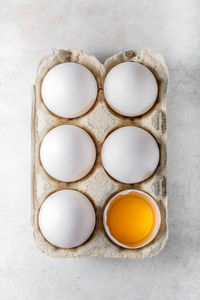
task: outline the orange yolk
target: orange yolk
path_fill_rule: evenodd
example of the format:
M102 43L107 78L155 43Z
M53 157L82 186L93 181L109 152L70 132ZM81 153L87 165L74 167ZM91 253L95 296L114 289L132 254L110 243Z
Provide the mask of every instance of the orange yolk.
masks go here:
M113 199L108 208L107 213L107 225L112 236L120 243L130 247L137 247L145 243L150 239L153 234L156 224L156 211L154 207L148 197L140 193L134 191L127 194L118 195Z

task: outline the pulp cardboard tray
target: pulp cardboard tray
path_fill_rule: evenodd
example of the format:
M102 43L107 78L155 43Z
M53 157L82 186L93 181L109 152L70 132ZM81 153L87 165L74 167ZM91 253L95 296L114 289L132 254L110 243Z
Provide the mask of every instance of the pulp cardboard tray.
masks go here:
M116 258L142 258L154 256L162 250L166 243L168 235L167 216L166 164L166 96L168 81L168 72L166 64L161 55L157 54L152 54L149 49L144 49L139 53L132 50L118 53L107 60L103 65L93 56L85 54L81 51L73 49L68 51L53 49L52 53L42 59L38 66L36 79L32 94L32 222L34 233L35 242L41 251L52 257L77 257L96 256ZM156 200L161 212L161 224L160 229L155 239L149 244L142 248L132 250L119 247L113 243L107 236L103 228L102 216L104 208L108 200L117 192L131 188L140 189L150 194ZM100 154L102 145L107 135L115 129L127 125L134 125L143 128L152 134L157 140L160 150L160 159L158 167L153 175L145 181L135 184L126 184L120 183L111 178L105 171L102 165ZM79 191L86 195L93 203L96 210L96 214L97 218L95 230L89 240L80 246L75 248L67 249L59 248L49 243L43 236L40 231L38 223L38 213L43 202L50 194L62 189L74 189ZM70 183L62 182L54 179L46 173L41 164L39 154L40 145L44 137L48 131L57 126L64 124L71 124L79 126L88 132L95 142L97 153L97 158L94 167L87 176L78 181ZM72 119L67 119L56 116L49 111L44 104L41 95L41 84L46 73L53 67L64 62L74 62L82 64L90 70L96 78L98 87L98 93L95 105L85 115ZM103 88L103 83L106 75L112 67L120 63L130 61L141 63L152 71L157 80L158 86L158 96L156 101L152 108L146 113L138 117L133 118L120 116L108 107L104 97Z

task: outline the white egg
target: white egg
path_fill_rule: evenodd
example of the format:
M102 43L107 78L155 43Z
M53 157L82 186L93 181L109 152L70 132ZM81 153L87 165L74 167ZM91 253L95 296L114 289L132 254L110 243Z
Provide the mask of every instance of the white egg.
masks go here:
M70 182L78 180L84 177L92 168L94 164L96 156L96 151L94 143L92 139L87 132L80 128L76 126L70 125L64 125L56 127L47 133L42 142L40 149L40 156L41 162L46 172L54 178L61 181Z
M118 129L111 133L106 139L103 145L101 155L102 162L105 169L111 177L123 183L127 183L131 184L143 181L144 180L151 176L157 167L159 160L159 149L157 143L151 134L144 130L140 128L133 126L127 126Z
M131 62L125 62L115 66L110 70L105 79L104 86L104 92L106 100L109 105L113 110L122 115L127 116L137 116L143 114L149 110L152 106L156 100L157 96L158 90L157 82L152 72L142 64Z
M66 62L55 66L48 72L44 78L42 85L41 91L43 100L48 109L55 114L61 117L68 118L74 118L79 116L87 112L93 105L96 99L97 95L97 84L94 76L87 68L80 64L70 62Z
M87 197L81 193L77 191L73 190L62 190L52 194L45 200L40 209L39 214L39 226L41 231L43 235L49 242L58 247L65 248L72 248L80 245L86 241L90 236L94 230L96 218L94 209L91 203Z

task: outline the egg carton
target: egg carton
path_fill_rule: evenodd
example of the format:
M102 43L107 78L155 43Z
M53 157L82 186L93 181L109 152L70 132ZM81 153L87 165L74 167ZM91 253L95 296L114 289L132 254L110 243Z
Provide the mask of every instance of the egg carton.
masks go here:
M40 62L37 71L36 80L32 90L32 222L35 241L38 247L46 254L53 257L82 257L95 256L117 258L140 258L151 257L159 253L164 247L166 243L168 235L167 214L166 162L166 141L167 137L166 126L166 97L168 81L168 70L164 60L160 54L152 54L150 49L142 49L140 53L131 50L119 53L109 58L103 65L93 56L88 55L79 50L71 49L66 51L62 50L53 49L51 54L43 58ZM161 216L161 225L158 233L155 239L147 245L138 249L128 249L122 248L113 243L107 236L103 227L103 210L108 200L115 194L120 191L131 188L138 189L148 193L154 198L160 208ZM152 134L157 141L160 149L160 159L158 167L152 176L145 181L135 184L125 184L118 182L110 177L105 171L101 162L101 150L103 142L110 132L118 128L126 125L133 125L143 128ZM41 206L45 199L51 194L61 189L74 189L79 191L86 195L93 203L96 211L96 226L92 235L85 243L75 248L67 249L57 247L48 242L41 233L38 223L38 214ZM39 153L40 145L46 133L58 125L71 124L81 127L90 134L94 141L96 146L97 154L95 165L88 175L80 180L70 183L58 181L47 174L41 164ZM50 112L44 104L41 95L41 86L43 79L48 71L56 65L65 62L74 62L82 64L92 72L96 79L98 87L98 93L96 101L93 107L85 115L72 119L68 119L59 117ZM106 103L103 90L103 83L106 75L115 65L128 61L137 62L142 64L151 70L157 80L158 86L158 94L156 102L148 112L138 117L124 117L114 112Z

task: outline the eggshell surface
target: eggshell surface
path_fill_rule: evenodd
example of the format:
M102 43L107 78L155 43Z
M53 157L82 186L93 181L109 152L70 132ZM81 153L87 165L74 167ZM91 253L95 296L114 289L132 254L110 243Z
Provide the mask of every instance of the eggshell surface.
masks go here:
M159 161L159 149L157 143L153 137L153 136L143 129L133 126L125 126L114 131L107 137L103 145L101 155L102 162L104 167L108 174L119 182L133 184L144 180L151 176L156 169Z
M116 112L122 115L131 117L136 116L143 114L149 110L153 105L157 98L158 90L157 82L152 72L148 68L143 65L139 63L133 62L125 62L117 65L110 70L107 75L105 79L104 86L104 94L107 102L110 107Z
M45 104L50 111L55 114L61 117L66 118L74 118L80 116L88 111L93 105L96 99L98 90L96 80L93 74L84 66L80 64L71 62L67 62L65 63L59 64L52 68L46 75L43 80L41 90L42 97Z
M61 125L49 131L42 141L40 149L40 159L43 166L47 173L56 179L61 181L70 182L78 180L84 177L92 168L94 164L96 156L96 149L93 141L89 134L84 130L79 127L72 125Z
M45 200L40 209L39 214L39 226L42 233L45 238L52 244L58 247L65 248L71 248L79 246L83 243L89 238L92 233L94 229L96 220L95 213L93 206L87 197L81 193L77 191L73 190L62 190L52 194Z

